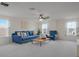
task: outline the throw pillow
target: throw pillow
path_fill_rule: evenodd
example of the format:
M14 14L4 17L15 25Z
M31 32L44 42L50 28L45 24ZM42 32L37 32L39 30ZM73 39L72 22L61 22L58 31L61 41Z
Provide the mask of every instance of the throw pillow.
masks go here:
M26 36L27 36L26 32L24 32L23 35Z
M16 33L18 34L16 35L21 36L21 33L19 32Z
M23 32L21 32L21 36L23 39L24 35Z

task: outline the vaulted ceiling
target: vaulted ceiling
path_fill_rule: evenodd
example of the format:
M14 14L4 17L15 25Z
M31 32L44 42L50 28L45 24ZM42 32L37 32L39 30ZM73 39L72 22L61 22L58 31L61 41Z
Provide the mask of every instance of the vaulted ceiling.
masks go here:
M0 6L0 15L11 16L16 17L20 17L30 19L37 19L40 13L50 16L51 19L55 19L68 18L78 18L79 16L79 3L77 2L6 2L11 5L7 7L5 7L1 5ZM34 8L34 10L31 10L31 8Z

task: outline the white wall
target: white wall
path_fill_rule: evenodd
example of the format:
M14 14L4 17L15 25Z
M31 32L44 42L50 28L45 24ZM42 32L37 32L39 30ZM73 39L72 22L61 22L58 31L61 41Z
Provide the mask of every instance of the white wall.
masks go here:
M35 33L37 31L39 23L37 20L30 20L24 19L14 18L10 18L10 33L13 33L14 31L23 30L28 31L29 30L33 30Z
M59 34L59 38L63 40L64 40L76 41L76 39L78 37L74 36L68 36L67 34L67 30L66 23L69 22L74 21L78 22L78 21L74 19L75 20L68 20L62 19L64 20L57 20L56 22L57 26L57 30Z
M10 36L9 37L5 36L7 37L0 37L0 45L4 45L12 43L12 40Z
M51 30L56 30L57 28L56 24L56 20L51 19L53 20L48 21L48 32Z

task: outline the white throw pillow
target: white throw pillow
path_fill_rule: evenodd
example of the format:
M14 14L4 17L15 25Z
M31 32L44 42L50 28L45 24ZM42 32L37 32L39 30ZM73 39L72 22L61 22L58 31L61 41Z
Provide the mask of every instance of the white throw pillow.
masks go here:
M20 32L17 32L17 35L20 36L21 36Z
M24 33L23 32L24 36L28 36L26 35L28 34Z
M23 39L24 35L23 32L21 32L21 36Z

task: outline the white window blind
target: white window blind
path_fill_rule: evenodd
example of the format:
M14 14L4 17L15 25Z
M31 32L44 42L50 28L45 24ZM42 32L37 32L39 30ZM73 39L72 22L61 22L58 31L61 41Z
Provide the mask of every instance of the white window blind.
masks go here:
M42 25L42 34L46 34L47 32L48 25L49 24L45 23L43 24Z
M76 22L68 22L67 25L67 35L76 35Z

